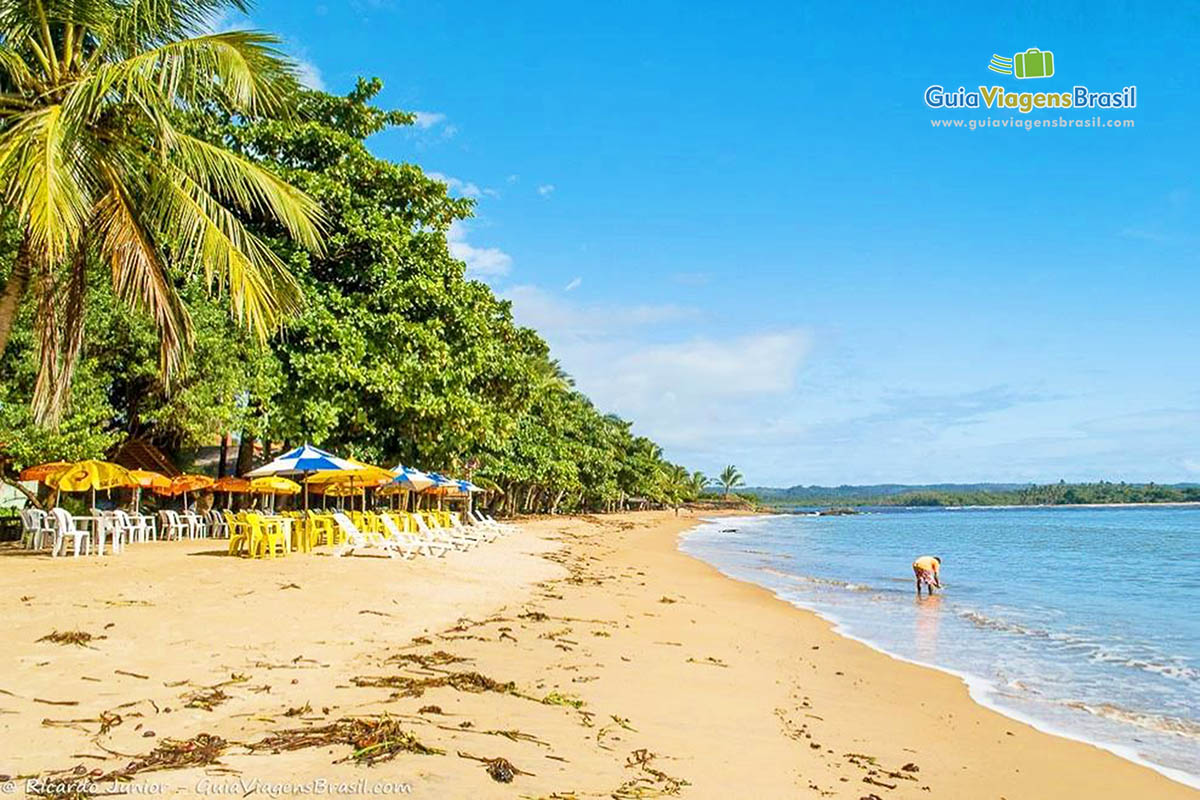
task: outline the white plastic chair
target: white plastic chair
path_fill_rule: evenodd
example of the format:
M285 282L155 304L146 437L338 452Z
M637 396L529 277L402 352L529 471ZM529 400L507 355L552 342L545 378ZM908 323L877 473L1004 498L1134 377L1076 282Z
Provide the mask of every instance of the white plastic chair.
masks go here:
M97 555L103 556L106 538L111 537L112 543L111 550L114 555L122 553L123 545L130 540L128 529L121 519L112 511L103 511L96 508L92 508L93 531L97 547Z
M191 510L186 510L179 515L184 524L188 526L189 534L189 539L206 538L208 533L207 526L205 519L195 512Z
M151 518L141 515L137 515L118 509L111 513L126 534L126 543L139 542L144 543L151 537L153 528Z
M60 556L60 549L65 555L65 547L67 539L74 539L74 557L79 557L82 543L82 548L86 554L90 554L92 547L90 531L78 529L73 517L64 508L54 507L50 513L54 523L55 536L52 557Z
M213 509L211 509L204 514L207 521L209 533L214 538L229 538L230 534L228 524L219 512Z
M36 508L26 508L19 511L22 527L21 545L27 549L41 550L47 535L53 536L54 529L46 512Z
M177 513L172 510L162 510L158 511L160 523L160 531L161 535L164 540L177 539L182 539L186 536L190 536L190 527L186 522L182 521Z

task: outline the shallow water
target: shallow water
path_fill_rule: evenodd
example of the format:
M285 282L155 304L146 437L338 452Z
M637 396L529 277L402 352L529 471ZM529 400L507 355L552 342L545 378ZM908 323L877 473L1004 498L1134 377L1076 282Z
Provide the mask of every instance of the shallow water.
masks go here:
M835 621L842 631L895 655L962 674L977 700L1047 729L1090 741L1157 767L1190 784L1200 786L1200 508L1042 508L1034 509L891 510L846 517L778 516L715 520L684 536L681 547L731 575L763 585L795 604L814 609ZM941 556L945 591L932 599L915 600L911 561L922 553Z

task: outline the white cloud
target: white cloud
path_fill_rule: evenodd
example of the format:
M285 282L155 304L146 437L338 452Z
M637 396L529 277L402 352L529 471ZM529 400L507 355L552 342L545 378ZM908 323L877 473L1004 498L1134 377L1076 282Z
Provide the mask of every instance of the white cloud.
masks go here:
M430 129L440 124L446 120L445 113L425 111L413 111L415 118L414 125L418 128L424 130Z
M794 402L797 377L811 349L808 333L795 329L736 333L724 339L711 335L688 335L688 330L705 321L696 309L670 304L583 304L535 286L523 285L506 289L501 295L512 302L516 322L535 328L550 344L552 353L603 412L614 412L634 422L635 430L663 443L670 456L705 469L733 453L778 443L782 415Z
M512 260L508 254L497 248L491 247L477 247L467 242L468 228L460 222L454 222L450 227L447 236L450 255L466 264L468 277L485 280L507 275L511 268Z
M565 286L564 291L569 292L573 291L578 288L582 283L582 278L577 276L573 279Z
M511 183L515 183L519 181L519 174L511 174L507 176L506 181L511 184Z
M326 88L320 69L311 61L301 58L297 58L296 63L298 78L301 84L310 89L322 91Z
M551 184L544 184L537 187L537 193L543 197L549 197L555 190L555 185Z
M493 189L480 187L473 182L463 180L434 171L430 171L426 173L432 179L445 183L451 191L464 197L477 198L483 196L498 197L499 193Z

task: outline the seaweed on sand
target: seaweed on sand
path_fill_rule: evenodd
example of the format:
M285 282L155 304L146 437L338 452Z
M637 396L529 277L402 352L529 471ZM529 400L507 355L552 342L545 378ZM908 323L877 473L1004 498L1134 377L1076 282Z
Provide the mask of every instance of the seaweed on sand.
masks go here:
M534 776L534 774L520 769L503 757L488 758L480 757L459 751L459 757L478 761L484 765L489 776L494 780L501 783L511 783L516 775Z
M516 694L516 684L511 682L500 682L474 671L449 673L443 676L415 678L397 675L391 676L357 676L350 679L353 684L360 687L377 687L397 689L400 696L411 697L421 697L427 689L448 686L458 691L474 693L493 692L505 694Z
M423 755L442 755L445 751L422 744L411 732L402 729L399 721L388 716L373 718L343 718L324 726L278 731L257 742L247 745L253 751L268 750L277 752L335 745L347 745L353 748L350 755L333 763L352 761L369 765L393 759L401 753L413 753Z
M688 781L670 776L650 764L658 756L643 748L632 751L626 762L626 768L638 768L641 774L637 777L625 782L612 793L611 797L615 800L632 800L636 798L642 798L679 795L683 788L690 785Z
M202 733L190 739L182 740L164 739L148 754L131 761L124 767L109 773L104 777L108 780L123 780L143 772L188 768L215 764L230 744L218 736Z
M410 663L426 668L441 666L468 661L470 659L439 650L428 655L414 654L397 654L385 659L389 663Z
M580 699L554 691L545 696L541 701L542 704L549 705L569 706L576 709L580 709L584 704L584 700Z
M38 639L37 642L49 642L61 645L73 645L83 647L89 646L89 642L106 638L104 635L97 636L87 632L79 630L71 631L62 631L55 630L50 633Z

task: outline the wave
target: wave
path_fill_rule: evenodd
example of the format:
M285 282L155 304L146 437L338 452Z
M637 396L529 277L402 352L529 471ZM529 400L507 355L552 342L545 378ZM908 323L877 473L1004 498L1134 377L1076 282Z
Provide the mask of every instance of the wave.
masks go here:
M1102 718L1127 724L1155 732L1173 734L1200 741L1200 723L1177 717L1127 709L1111 703L1091 704L1080 701L1060 701L1061 705L1078 711L1082 711Z
M1052 642L1060 648L1080 651L1094 662L1130 668L1169 678L1191 682L1200 681L1200 670L1169 656L1139 657L1113 649L1110 644L1088 637L1029 626L984 614L974 610L967 609L956 612L959 617L981 628Z
M760 567L759 571L785 578L797 583L811 584L836 587L856 592L872 592L877 590L873 587L868 585L839 580L813 576L801 575L767 567Z

